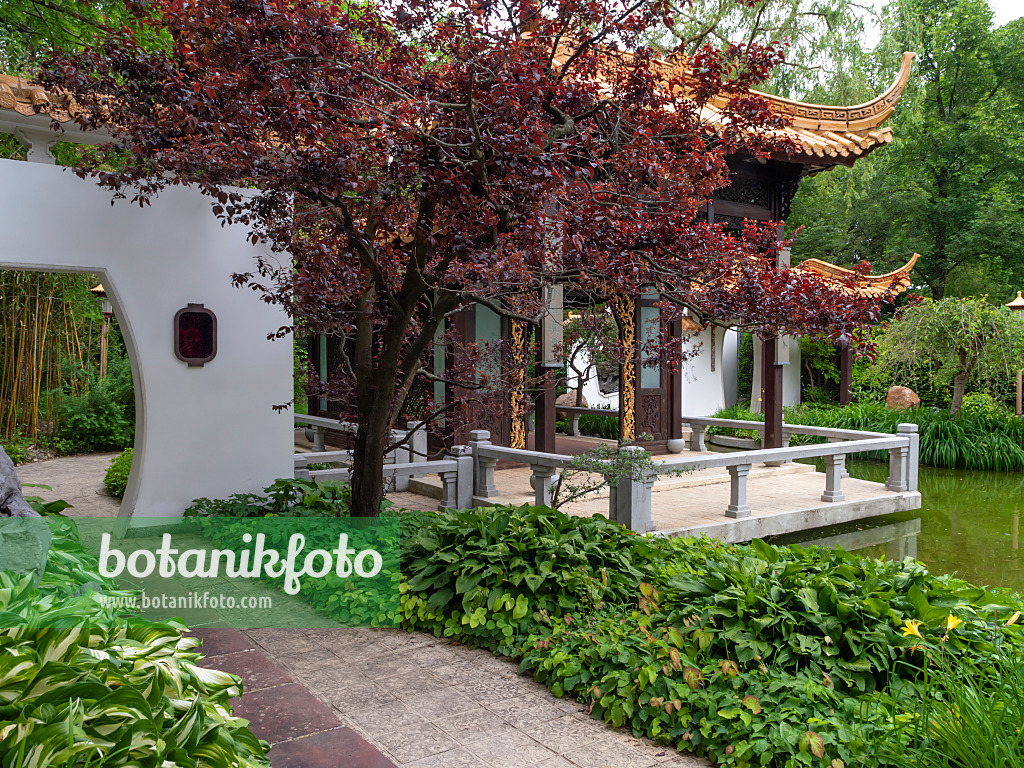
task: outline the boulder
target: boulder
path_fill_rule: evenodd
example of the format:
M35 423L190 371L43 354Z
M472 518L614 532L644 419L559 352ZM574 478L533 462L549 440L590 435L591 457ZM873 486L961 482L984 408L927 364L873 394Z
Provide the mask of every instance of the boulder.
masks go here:
M576 407L576 389L571 389L556 398L556 407L560 406L565 407ZM585 396L582 400L582 407L589 407Z
M21 484L17 476L13 462L0 446L0 517L19 517L23 518L40 516L28 503L23 496Z
M34 572L34 584L38 586L46 566L52 535L49 527L43 518L8 517L0 520L0 571L11 571L23 574Z
M915 407L921 405L921 400L914 391L909 388L901 386L893 386L888 390L885 403L888 408L893 410L897 410Z

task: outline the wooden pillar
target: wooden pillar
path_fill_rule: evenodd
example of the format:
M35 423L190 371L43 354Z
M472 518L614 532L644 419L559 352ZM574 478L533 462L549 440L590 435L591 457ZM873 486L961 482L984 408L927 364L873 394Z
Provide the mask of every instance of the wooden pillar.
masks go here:
M555 453L556 413L556 391L557 369L550 367L542 367L538 356L537 365L537 373L538 381L534 396L535 430L534 450L551 453Z
M762 339L762 401L765 420L765 426L763 448L783 448L783 436L782 432L783 418L783 366L776 364L776 339L772 338Z
M682 426L682 374L681 365L677 365L674 370L669 370L669 381L668 390L669 401L667 412L669 422L668 439L681 440L683 435ZM669 323L669 332L673 345L681 344L682 330L682 321L677 319Z
M1016 414L1018 417L1022 416L1022 408L1024 397L1021 396L1024 395L1024 371L1018 369L1016 380Z
M853 350L852 344L848 342L843 342L840 346L840 376L839 399L840 405L849 405L852 401Z

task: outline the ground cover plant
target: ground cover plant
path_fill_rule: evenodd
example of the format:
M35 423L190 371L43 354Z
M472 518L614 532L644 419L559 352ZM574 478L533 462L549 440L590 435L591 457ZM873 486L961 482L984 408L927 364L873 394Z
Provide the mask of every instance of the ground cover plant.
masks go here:
M229 699L242 691L239 677L199 667L198 641L183 636L184 626L174 622L156 623L126 618L101 601L101 595L127 595L99 573L96 559L83 548L73 520L48 513L44 519L53 536L47 567L37 588L31 577L0 571L0 765L4 768L109 768L115 766L178 766L182 768L246 768L269 765L263 758L267 748L248 730L247 721L230 716Z
M914 423L918 425L920 437L920 460L922 464L936 467L1002 471L1024 471L1024 422L998 406L989 395L966 395L960 416L954 417L944 410L926 407L898 410L892 410L881 404L864 403L847 406L808 404L786 408L784 420L788 424L895 433L898 423ZM763 414L752 412L739 405L714 413L713 417L754 421L763 421ZM707 433L751 437L757 436L755 431L712 426ZM825 439L794 435L791 441L792 446L807 442L823 442ZM879 454L874 458L886 458Z

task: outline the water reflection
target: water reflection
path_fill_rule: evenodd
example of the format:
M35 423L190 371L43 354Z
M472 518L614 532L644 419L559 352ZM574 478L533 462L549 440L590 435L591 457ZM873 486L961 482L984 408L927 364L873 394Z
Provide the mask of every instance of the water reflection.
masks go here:
M892 525L914 522L920 527L915 543L916 555L907 550L908 555L915 556L936 573L954 573L972 582L1024 591L1024 560L1020 551L1020 513L1024 508L1024 473L1003 473L938 469L922 467L919 476L922 499L922 509L831 528L804 532L774 539L778 543L819 540L830 537L875 531L877 536L886 536L893 532ZM884 463L852 460L847 464L851 477L878 482L885 481L889 469ZM849 542L863 541L863 546L841 546L872 557L892 557L890 550L893 541L849 538Z
M921 528L921 519L914 519L874 526L863 529L834 534L829 536L804 540L802 544L838 547L851 551L873 550L879 548L884 548L886 558L900 560L906 557L917 558L917 543Z

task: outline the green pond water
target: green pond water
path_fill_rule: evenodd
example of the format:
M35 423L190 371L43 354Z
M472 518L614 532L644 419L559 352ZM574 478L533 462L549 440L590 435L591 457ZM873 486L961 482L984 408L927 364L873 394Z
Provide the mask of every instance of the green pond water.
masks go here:
M918 475L923 507L919 510L865 520L858 523L773 538L774 543L810 542L839 544L849 550L873 557L899 557L910 555L923 562L933 573L953 573L975 584L1009 588L1024 593L1024 531L1020 531L1020 517L1024 510L1024 473L1005 473L939 469L922 466ZM883 483L888 475L888 466L880 462L850 460L847 467L851 477Z

